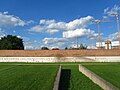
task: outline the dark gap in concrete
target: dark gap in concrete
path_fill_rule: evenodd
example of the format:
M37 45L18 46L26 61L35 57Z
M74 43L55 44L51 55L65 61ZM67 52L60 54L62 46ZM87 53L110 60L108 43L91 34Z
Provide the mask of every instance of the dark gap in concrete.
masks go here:
M70 86L70 82L71 74L71 70L69 69L62 69L61 72L61 74L59 86L59 90L69 90Z

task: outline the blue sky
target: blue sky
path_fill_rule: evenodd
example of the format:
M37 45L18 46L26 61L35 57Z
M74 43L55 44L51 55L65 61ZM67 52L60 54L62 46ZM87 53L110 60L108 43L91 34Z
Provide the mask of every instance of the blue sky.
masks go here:
M92 24L91 21L94 20L98 19L103 20L103 19L107 20L111 20L111 22L107 23L101 23L101 41L110 40L114 41L117 40L117 34L116 19L109 14L114 13L116 13L116 10L120 11L119 0L68 0L0 0L0 37L9 34L15 35L19 37L23 38L25 47L27 49L39 49L43 46L46 46L50 48L57 47L63 49L66 47L70 47L75 46L76 40L76 36L80 37L79 38L79 44L83 44L88 46L92 48L95 48L95 44L97 40L97 24Z

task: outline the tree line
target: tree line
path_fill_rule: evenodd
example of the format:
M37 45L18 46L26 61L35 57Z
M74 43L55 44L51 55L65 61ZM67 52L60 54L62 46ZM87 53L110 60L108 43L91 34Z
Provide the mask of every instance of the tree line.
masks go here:
M0 42L0 50L24 50L23 39L16 37L18 36L6 35L8 36L1 37Z

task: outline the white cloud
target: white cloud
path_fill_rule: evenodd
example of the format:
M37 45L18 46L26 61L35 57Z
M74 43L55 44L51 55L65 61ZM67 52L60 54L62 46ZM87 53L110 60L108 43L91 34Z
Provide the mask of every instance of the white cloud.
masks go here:
M53 23L57 23L56 22L55 20L46 20L42 19L44 20L40 20L40 24L44 24L48 25Z
M42 40L44 43L45 44L51 44L59 42L67 41L67 39L63 38L45 38Z
M81 28L86 28L90 23L91 25L91 19L92 21L93 17L89 16L86 17L74 20L66 24L68 30L73 30Z
M51 30L47 30L47 33L53 34L59 32L59 30L55 29L49 29Z
M118 39L118 32L111 34L106 38L104 39L112 41L117 41Z
M46 30L46 28L39 26L41 25L37 25L35 26L30 29L29 30L29 31L40 32L45 32Z
M13 15L9 15L8 12L2 12L4 13L0 12L0 27L3 28L9 28L19 26L23 26L27 25L31 23L33 23L33 21L32 20L28 21L21 20L19 17Z
M82 28L84 29L80 28L82 29L77 29L73 31L69 31L63 32L63 36L64 38L68 38L81 37L92 37L95 33L95 32L89 29Z
M3 27L7 28L10 27L20 26L24 26L25 24L25 22L18 17L11 15L7 15L9 14L5 12L3 13L0 12L0 26Z
M60 31L60 30L64 30L71 31L72 30L73 31L77 29L84 28L86 28L90 23L91 25L91 20L94 18L92 16L88 16L83 18L77 19L76 19L67 23L65 22L58 22L54 20L40 20L40 21L39 25L37 25L33 27L30 29L29 30L29 31L36 32L41 32L39 33L44 32L45 32L53 34Z
M103 19L107 19L109 17L107 16L103 16Z
M101 37L101 42L108 41L106 40L114 41L118 41L118 32L114 32L116 33L109 34L108 37Z
M104 9L104 14L108 14L107 13L109 10L108 6L107 8Z
M35 48L34 49L33 45L25 45L24 49L27 50L34 50Z
M45 28L52 29L63 30L67 30L67 27L65 22L58 22L56 23L52 23L48 25L44 25L47 27Z
M41 43L35 40L33 40L29 38L26 37L16 36L23 39L24 46L25 50L33 50L40 49L41 44L40 46L40 44Z
M43 42L41 47L45 46L49 48L49 49L56 48L64 49L66 47L70 48L71 47L76 47L76 39L72 39L68 38L70 39L66 38L45 38L41 41ZM81 43L82 44L87 45L83 43L78 42L80 43L77 44L79 44L79 47Z
M13 33L16 33L16 30L13 30Z
M98 48L94 45L89 45L88 44L87 49L96 49Z
M38 42L35 40L33 40L27 37L19 36L19 35L16 37L21 38L23 39L24 49L27 50L35 50L40 49L40 42Z
M59 32L59 30L55 29L48 29L47 27L43 27L39 25L37 25L35 26L30 29L29 30L29 31L42 33L46 32L52 34L57 33L55 32Z
M4 12L2 13L4 14L8 14L8 11Z
M69 43L68 42L68 39L64 38L45 38L41 41L43 41L43 45L41 46L46 46L50 48L50 49L55 48L63 48L65 44Z
M36 50L40 49L40 43L37 43L33 41L29 42L24 42L24 46L25 50Z
M3 38L6 34L5 35L4 31L2 31L1 27L0 30L0 40L2 36Z
M104 14L106 14L108 16L113 16L110 14L117 14L120 9L120 7L116 5L115 4L113 8L109 8L109 7L105 9L104 10Z
M30 20L26 22L26 25L28 25L32 23L34 23L34 21L32 20Z

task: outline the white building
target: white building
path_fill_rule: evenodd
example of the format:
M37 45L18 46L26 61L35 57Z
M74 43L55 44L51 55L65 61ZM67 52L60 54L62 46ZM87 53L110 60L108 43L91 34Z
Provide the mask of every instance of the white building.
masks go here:
M100 42L100 48L105 49L112 49L119 48L119 41L106 41L104 42ZM97 42L96 45L97 48L99 48L99 42Z

